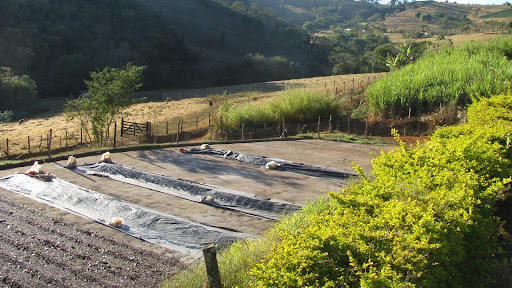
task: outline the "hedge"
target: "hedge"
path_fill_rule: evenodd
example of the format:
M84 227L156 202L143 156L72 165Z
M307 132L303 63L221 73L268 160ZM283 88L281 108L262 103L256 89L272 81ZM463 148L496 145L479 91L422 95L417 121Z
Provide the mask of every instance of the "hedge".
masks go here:
M498 249L496 237L500 220L493 216L495 200L500 188L512 174L512 153L510 148L512 131L512 95L506 94L482 99L470 106L468 112L468 123L456 126L439 128L428 141L421 145L411 147L401 143L400 148L382 155L373 161L373 169L370 175L365 175L360 167L361 182L350 186L339 193L331 193L330 203L335 208L308 215L307 225L299 226L294 230L284 229L279 234L279 241L274 241L268 254L249 271L253 277L252 287L481 287L488 284L491 271L495 267L493 255Z

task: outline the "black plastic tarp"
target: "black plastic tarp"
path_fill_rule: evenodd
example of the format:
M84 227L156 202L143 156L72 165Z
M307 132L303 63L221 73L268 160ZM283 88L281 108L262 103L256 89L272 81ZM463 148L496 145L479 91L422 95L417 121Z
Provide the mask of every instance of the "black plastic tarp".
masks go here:
M84 165L79 167L78 170L89 174L105 176L118 181L150 189L189 200L224 209L239 211L251 215L269 219L278 219L285 214L293 213L301 208L301 206L283 201L258 199L253 195L247 193L210 186L176 178L169 176L156 174L117 164L101 163L102 164Z
M105 225L109 223L112 218L116 217L124 219L124 226L118 230L135 237L187 254L197 257L201 256L201 249L214 242L219 246L223 247L238 239L246 239L249 235L230 231L196 223L186 219L140 206L117 198L90 190L56 178L49 182L44 182L22 174L16 174L0 179L0 187L54 207L68 211Z
M227 159L234 160L259 167L265 167L266 164L273 161L279 164L279 167L275 170L289 172L311 176L325 179L339 183L345 183L349 177L359 176L355 173L354 173L333 169L293 162L281 159L249 154L228 150L224 150L209 148L205 149L193 148L186 151L188 153L209 155Z

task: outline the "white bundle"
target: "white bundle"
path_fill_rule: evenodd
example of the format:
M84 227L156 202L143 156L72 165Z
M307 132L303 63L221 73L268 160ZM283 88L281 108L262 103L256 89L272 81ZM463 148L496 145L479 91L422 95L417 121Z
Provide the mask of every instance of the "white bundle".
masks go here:
M34 163L29 170L26 171L26 174L29 175L38 175L40 172L42 167L43 166L39 165L38 161L35 161Z
M268 170L273 170L277 169L282 165L274 161L271 161L269 162L265 165L265 168Z
M201 150L205 150L210 148L210 146L209 145L205 143L206 144L202 144L200 147Z
M112 163L111 156L110 158L110 153L108 152L104 152L106 153L103 153L99 162L97 163Z
M67 162L65 166L65 168L71 169L75 169L77 166L77 159L73 156L69 156Z
M123 222L125 221L121 218L113 217L109 223L108 225L119 229L123 227Z

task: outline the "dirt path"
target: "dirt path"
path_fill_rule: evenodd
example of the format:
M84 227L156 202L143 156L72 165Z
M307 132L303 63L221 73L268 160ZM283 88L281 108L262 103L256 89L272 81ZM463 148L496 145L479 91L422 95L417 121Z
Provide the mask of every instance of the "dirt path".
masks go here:
M177 257L166 253L153 251L133 242L137 239L127 240L108 233L103 233L102 229L89 229L54 216L44 210L35 208L13 201L4 191L0 191L0 250L0 287L44 287L48 286L57 287L158 287L164 275L176 273L182 266Z

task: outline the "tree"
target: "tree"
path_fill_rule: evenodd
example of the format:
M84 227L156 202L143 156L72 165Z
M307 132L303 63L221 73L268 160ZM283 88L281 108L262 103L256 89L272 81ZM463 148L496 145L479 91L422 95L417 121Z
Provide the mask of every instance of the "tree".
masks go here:
M136 66L130 63L123 68L114 68L108 67L101 71L95 71L90 73L91 80L86 80L85 84L88 90L87 94L75 100L69 101L66 105L66 110L70 119L78 118L80 124L87 132L91 131L94 138L97 142L106 144L108 137L110 128L115 119L122 113L124 109L137 102L132 96L133 92L142 87L142 74L145 68L142 66Z
M27 75L15 75L11 69L7 67L0 67L0 109L13 109L25 108L31 104L36 99L37 93L37 84Z

